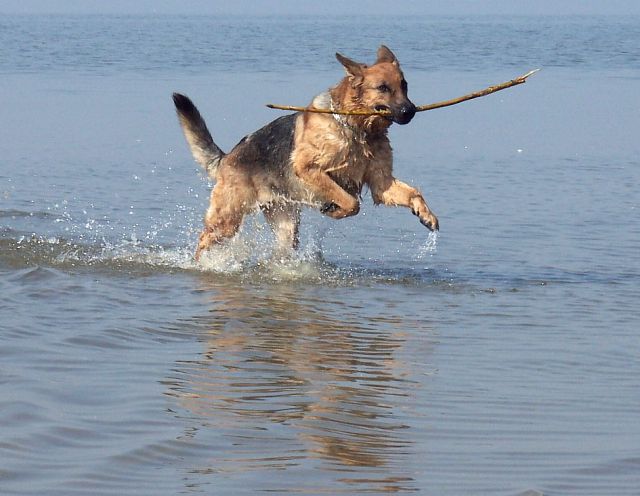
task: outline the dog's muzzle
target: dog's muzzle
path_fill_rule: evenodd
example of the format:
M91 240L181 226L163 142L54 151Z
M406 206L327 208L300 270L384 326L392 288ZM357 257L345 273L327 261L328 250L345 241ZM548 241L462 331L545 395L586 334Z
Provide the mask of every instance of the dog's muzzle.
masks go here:
M414 104L410 102L408 102L397 108L392 110L392 120L397 123L401 125L408 124L416 114L416 108Z

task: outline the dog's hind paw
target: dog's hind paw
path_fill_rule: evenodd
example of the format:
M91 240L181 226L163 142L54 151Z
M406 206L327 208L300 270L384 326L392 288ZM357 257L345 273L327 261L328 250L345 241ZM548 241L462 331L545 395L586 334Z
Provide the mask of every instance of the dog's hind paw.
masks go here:
M340 219L356 215L359 213L360 206L358 201L354 199L347 207L337 204L334 202L327 202L320 208L320 212L334 219Z

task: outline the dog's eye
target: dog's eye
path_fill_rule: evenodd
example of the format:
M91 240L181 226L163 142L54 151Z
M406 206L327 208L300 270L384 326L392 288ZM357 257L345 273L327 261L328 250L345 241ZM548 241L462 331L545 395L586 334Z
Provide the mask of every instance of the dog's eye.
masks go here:
M391 92L391 91L390 87L386 84L382 83L384 84L380 84L377 88L377 90L383 93L387 93Z
M405 93L406 94L408 90L408 85L406 81L407 80L402 80L401 85L403 93Z

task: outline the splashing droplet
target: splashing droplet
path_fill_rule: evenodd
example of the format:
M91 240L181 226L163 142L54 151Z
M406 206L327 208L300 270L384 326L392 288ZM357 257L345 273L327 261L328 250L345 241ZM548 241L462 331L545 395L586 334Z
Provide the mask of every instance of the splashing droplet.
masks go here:
M437 242L439 235L439 231L430 231L425 242L420 248L418 252L418 260L428 255L433 256L437 251Z

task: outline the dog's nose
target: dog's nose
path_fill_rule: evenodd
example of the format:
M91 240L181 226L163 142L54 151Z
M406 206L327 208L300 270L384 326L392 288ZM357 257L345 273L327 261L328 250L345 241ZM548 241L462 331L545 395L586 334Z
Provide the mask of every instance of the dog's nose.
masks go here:
M406 124L410 122L415 115L416 111L416 108L414 104L410 102L401 106L398 111L397 122L400 124Z

